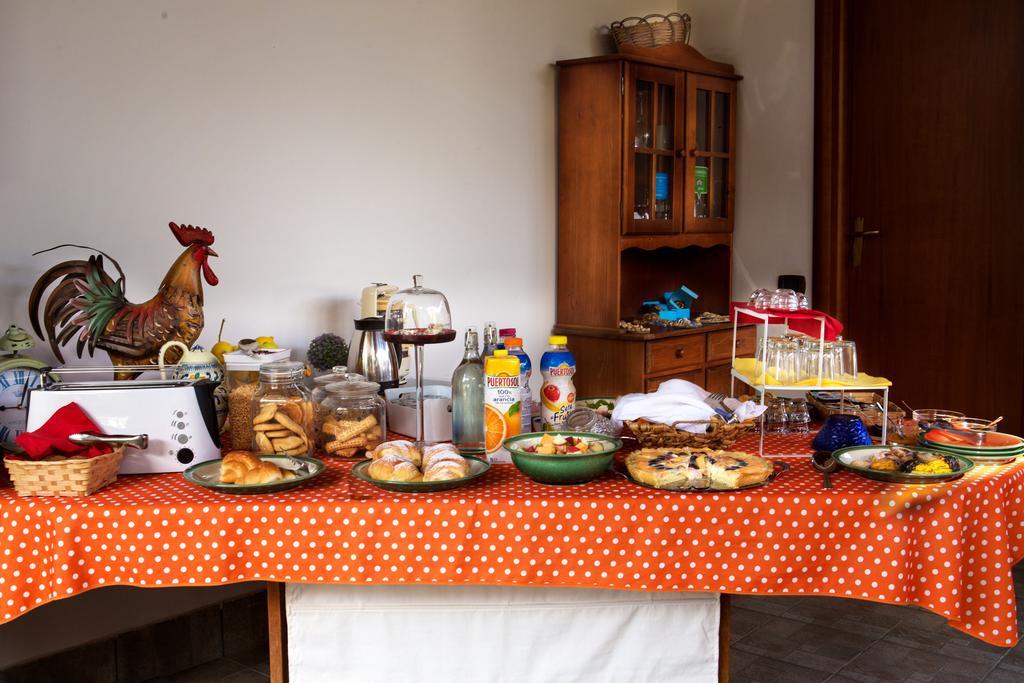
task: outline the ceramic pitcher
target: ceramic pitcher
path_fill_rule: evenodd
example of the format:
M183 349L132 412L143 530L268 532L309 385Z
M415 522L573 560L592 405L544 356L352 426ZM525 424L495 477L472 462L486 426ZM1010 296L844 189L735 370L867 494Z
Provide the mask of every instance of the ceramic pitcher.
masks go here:
M224 372L220 363L213 354L198 347L194 350L189 349L185 344L179 341L169 341L162 346L159 355L159 365L161 369L161 378L166 379L167 366L164 361L167 350L174 347L179 347L182 351L182 355L176 366L171 366L174 379L208 379L214 382L221 382L224 377Z

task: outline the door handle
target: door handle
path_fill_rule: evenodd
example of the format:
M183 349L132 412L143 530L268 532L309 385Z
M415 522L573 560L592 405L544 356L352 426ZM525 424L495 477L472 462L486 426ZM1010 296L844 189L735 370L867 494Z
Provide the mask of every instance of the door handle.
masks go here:
M864 230L864 217L856 217L854 220L853 231L848 233L847 236L852 242L851 257L853 267L859 267L862 259L863 239L866 237L874 237L882 235L880 230Z

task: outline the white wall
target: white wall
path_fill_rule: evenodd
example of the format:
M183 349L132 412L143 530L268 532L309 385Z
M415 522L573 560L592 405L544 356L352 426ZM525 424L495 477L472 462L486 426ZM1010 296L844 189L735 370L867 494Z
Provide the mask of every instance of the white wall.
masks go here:
M778 274L805 274L810 288L812 259L814 0L679 0L679 10L691 14L693 25L691 44L711 59L732 63L744 78L739 84L738 146L733 297L740 300L759 287L775 288Z
M595 54L602 50L595 27L639 11L670 11L675 3L637 0L453 0L373 2L140 1L58 2L43 0L6 0L0 7L0 212L6 240L0 255L0 324L13 319L28 328L25 302L32 283L43 270L71 252L31 257L31 252L65 242L86 243L108 252L124 266L131 300L148 300L180 249L165 225L171 220L212 228L220 258L210 260L222 283L206 290L207 327L199 342L211 345L221 316L229 338L270 334L303 350L312 336L329 329L349 337L360 289L374 280L409 285L414 273L448 294L458 329L491 319L519 329L531 354L541 354L555 314L556 128L554 60ZM428 376L448 377L461 355L461 342L427 351Z
M556 59L592 55L604 50L594 28L628 14L673 10L673 2L630 0L454 0L373 2L137 1L4 0L0 5L0 217L4 246L0 251L0 327L12 320L28 328L26 304L31 285L46 268L74 252L31 257L31 252L65 242L88 243L117 257L127 273L128 295L137 302L149 298L180 249L165 225L171 220L212 228L220 258L211 260L222 284L206 291L207 328L200 342L211 345L220 317L226 317L228 338L272 334L303 350L311 337L327 329L349 336L360 288L374 280L408 284L414 272L448 294L459 329L491 319L521 329L531 354L540 354L554 319L556 208ZM461 343L429 350L428 374L447 377L461 355ZM75 613L122 613L109 602L85 600ZM0 630L14 644L16 633L36 634L37 622L16 622ZM152 620L170 615L169 606L154 603L139 610ZM0 668L18 654L0 651Z

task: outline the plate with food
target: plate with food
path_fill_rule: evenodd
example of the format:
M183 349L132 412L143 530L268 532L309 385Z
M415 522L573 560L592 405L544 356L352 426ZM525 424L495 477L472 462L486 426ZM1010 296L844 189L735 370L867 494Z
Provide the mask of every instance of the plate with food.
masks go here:
M920 432L920 438L929 445L945 446L982 452L989 451L1005 452L1024 449L1024 441L1021 437L1000 432L964 429L932 428L925 431Z
M504 445L510 454L514 465L530 478L540 483L556 485L583 484L596 478L607 470L617 452L623 445L620 439L597 433L569 431L551 431L547 432L521 434L505 439Z
M627 456L625 462L615 468L620 475L637 484L651 488L690 493L739 491L769 484L790 468L786 463L765 458L744 452L685 447L675 448L646 448L634 451Z
M474 456L460 454L457 448L450 443L426 444L403 441L389 441L381 444L367 453L370 458L358 463L352 468L352 475L358 479L388 491L412 493L427 493L451 490L470 484L485 475L490 468L490 463Z
M889 483L914 484L931 484L954 480L961 477L976 466L974 462L965 456L924 448L897 446L883 446L872 445L843 448L834 452L833 457L841 466L866 478Z
M191 483L213 490L234 494L255 494L276 492L296 487L319 475L325 468L324 463L314 458L303 456L260 456L248 451L234 450L228 452L222 459L207 461L194 465L183 472L185 479Z

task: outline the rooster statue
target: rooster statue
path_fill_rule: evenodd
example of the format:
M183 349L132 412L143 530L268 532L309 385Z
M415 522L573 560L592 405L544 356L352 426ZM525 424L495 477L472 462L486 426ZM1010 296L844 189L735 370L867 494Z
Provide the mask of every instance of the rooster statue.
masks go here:
M40 338L47 339L56 357L63 363L61 348L77 335L76 353L80 359L85 348L91 357L96 347L107 351L114 366L156 365L161 346L170 341L179 341L190 347L197 340L204 326L202 274L208 284L214 286L219 282L208 263L208 257L217 255L212 248L215 236L207 229L170 222L169 227L180 244L187 248L172 265L163 279L155 296L141 304L130 303L125 297L124 273L116 260L97 250L77 245L61 245L52 249L70 246L89 249L98 253L85 260L66 261L53 267L40 277L30 294L29 313L33 329ZM116 371L115 378L120 380L135 379L142 371L122 370ZM118 274L116 281L104 269L104 255L112 263ZM175 363L180 356L180 350L172 347L166 355L166 362ZM53 285L44 307L40 308L44 293Z

